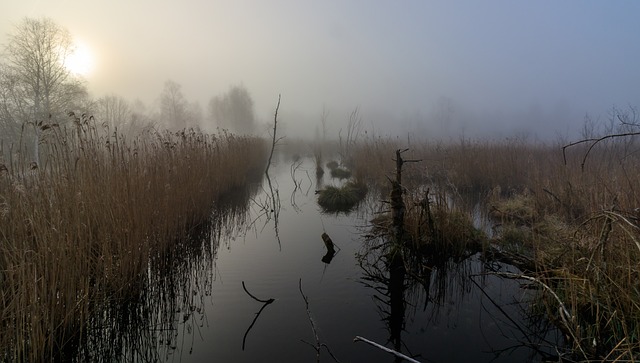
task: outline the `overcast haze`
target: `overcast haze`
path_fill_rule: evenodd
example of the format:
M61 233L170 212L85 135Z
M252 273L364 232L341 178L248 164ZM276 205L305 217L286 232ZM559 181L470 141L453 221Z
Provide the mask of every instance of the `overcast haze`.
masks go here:
M151 107L168 78L180 84L188 101L198 101L205 110L209 100L234 85L243 83L253 96L257 117L265 123L271 118L278 94L282 94L282 116L288 131L311 136L324 104L329 111L329 126L333 133L343 126L349 110L359 105L366 126L385 134L403 134L415 130L448 137L464 132L466 136L508 136L515 132L528 132L542 138L578 134L585 114L604 119L610 107L640 106L640 1L222 1L170 0L102 1L73 0L43 1L21 0L3 4L0 19L0 42L5 45L7 36L24 17L49 17L91 48L96 60L95 68L86 78L89 91L96 98L112 92L131 100L138 98ZM442 123L443 104L450 121L447 126Z

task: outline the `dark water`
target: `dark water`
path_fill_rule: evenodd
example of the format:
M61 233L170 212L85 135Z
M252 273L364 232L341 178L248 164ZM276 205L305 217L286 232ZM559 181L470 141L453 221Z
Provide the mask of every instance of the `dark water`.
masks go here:
M246 194L232 212L222 212L223 220L184 253L178 250L172 258L173 267L155 273L152 267L146 289L153 290L141 299L140 306L129 310L125 318L113 313L124 322L101 330L93 344L85 344L85 358L105 360L192 362L316 362L316 344L325 344L340 362L394 362L393 356L363 342L354 342L354 337L361 336L425 362L538 362L546 358L540 352L555 353L554 345L561 343L556 332L527 303L535 292L522 288L518 281L497 277L492 271L518 271L512 267L497 263L484 263L476 253L460 261L447 261L424 267L431 272L427 281L414 279L402 270L390 272L380 255L365 247L373 245L362 237L378 203L368 204L349 215L324 215L316 203L315 165L308 158L300 165L284 159L272 165L270 176L275 198L280 201L280 208L273 208L273 199L267 181L253 193ZM321 238L325 231L340 249L328 265L322 261L326 249ZM318 343L314 336L300 285L308 300L310 312L318 334ZM320 362L334 362L323 346L320 351ZM275 299L270 305L256 301L243 289L243 281L249 293L262 300ZM98 347L106 338L119 342L114 354L113 343ZM327 176L320 183L336 183ZM87 347L97 346L92 354L87 353ZM110 357L99 356L103 349Z

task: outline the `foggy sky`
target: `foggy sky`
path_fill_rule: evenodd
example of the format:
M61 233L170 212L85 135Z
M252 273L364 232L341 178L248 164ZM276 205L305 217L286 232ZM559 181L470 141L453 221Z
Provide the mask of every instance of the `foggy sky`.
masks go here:
M114 92L130 100L138 98L152 107L168 78L180 83L188 101L198 101L205 110L210 98L226 91L231 85L244 84L254 97L257 117L265 123L271 120L278 95L282 94L281 116L288 132L311 136L324 105L329 111L329 129L334 135L345 124L350 110L359 106L365 125L379 134L404 134L416 130L433 135L507 136L513 133L528 133L542 138L578 134L586 113L604 120L611 107L640 106L640 1L314 1L115 0L111 1L65 0L22 0L3 5L0 17L0 43L6 44L7 36L24 17L48 16L90 47L98 60L95 71L87 77L88 88L95 98Z

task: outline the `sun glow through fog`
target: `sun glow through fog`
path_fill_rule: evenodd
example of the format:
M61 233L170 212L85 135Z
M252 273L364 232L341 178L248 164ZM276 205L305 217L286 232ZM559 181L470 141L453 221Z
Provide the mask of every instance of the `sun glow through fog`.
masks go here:
M79 41L76 41L74 45L75 48L73 52L69 55L65 61L65 67L72 73L77 75L86 76L90 74L94 70L95 66L95 60L93 54L91 50L86 44Z

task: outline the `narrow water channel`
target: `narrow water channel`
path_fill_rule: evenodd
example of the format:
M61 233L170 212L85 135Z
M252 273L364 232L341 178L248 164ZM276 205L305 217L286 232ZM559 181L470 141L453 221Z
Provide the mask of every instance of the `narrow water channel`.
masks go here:
M144 339L136 338L139 343L123 345L124 356L133 361L206 362L317 362L316 346L321 343L320 362L334 362L328 350L341 362L398 362L394 356L364 342L353 342L358 335L412 357L421 362L539 362L555 352L554 346L560 343L558 333L529 304L532 292L517 281L497 277L492 271L518 272L515 268L498 263L485 264L477 253L461 261L450 261L431 268L430 281L415 281L408 275L394 275L371 253L367 254L363 237L376 206L366 205L348 215L322 213L316 202L315 189L338 182L326 174L322 180L315 180L315 166L310 158L297 163L283 156L271 166L270 175L275 198L280 201L280 208L273 208L273 199L266 181L256 191L243 199L244 205L216 226L196 255L199 262L179 263L177 269L185 276L170 285L177 290L164 295L173 300L149 313L161 322L169 320L170 324L149 324ZM339 249L328 264L323 258L327 252L321 236L327 232ZM300 286L306 297L318 339L314 335ZM139 345L154 343L155 347L146 350Z

